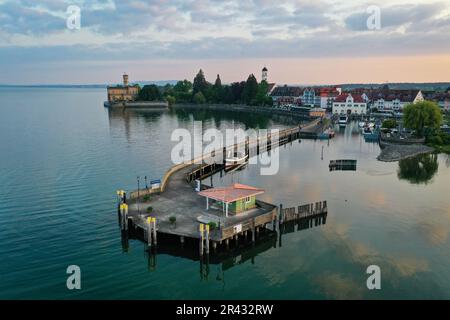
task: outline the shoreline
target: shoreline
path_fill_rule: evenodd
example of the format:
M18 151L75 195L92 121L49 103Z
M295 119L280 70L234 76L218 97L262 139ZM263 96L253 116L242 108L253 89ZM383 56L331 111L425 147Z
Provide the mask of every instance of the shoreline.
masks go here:
M425 145L419 144L401 145L399 144L386 144L386 146L381 149L381 153L378 155L377 160L384 162L394 162L414 157L418 156L422 154L426 154L434 152L436 150L433 148Z
M306 120L311 119L309 113L293 112L285 110L276 109L272 107L258 106L251 106L243 104L202 104L176 103L169 108L178 109L205 109L221 111L232 111L253 113L257 112L263 114L273 115L274 114L299 118Z

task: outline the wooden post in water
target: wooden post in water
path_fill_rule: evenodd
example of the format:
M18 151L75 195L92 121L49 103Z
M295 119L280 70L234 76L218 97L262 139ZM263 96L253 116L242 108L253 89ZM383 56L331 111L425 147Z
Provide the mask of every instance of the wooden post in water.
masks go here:
M124 208L124 229L127 230L128 230L128 205L125 203L123 204Z
M206 231L206 253L208 256L209 252L209 233L210 229L208 224L205 225Z
M150 247L152 246L152 219L153 218L149 217L147 219L147 246Z
M255 230L255 219L252 219L252 226L251 224L252 230L252 241L254 244L256 239Z
M154 245L156 248L157 242L157 235L156 222L156 218L152 218L153 230L153 239Z
M199 253L201 257L203 256L203 252L204 236L204 224L200 224L199 227L200 236L199 239Z

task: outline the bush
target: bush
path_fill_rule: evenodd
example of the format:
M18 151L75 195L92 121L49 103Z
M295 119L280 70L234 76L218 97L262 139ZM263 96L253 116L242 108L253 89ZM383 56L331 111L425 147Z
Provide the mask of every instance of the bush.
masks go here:
M173 96L170 95L166 97L166 101L168 102L169 106L171 106L175 104L176 100L177 99Z
M176 222L176 217L175 216L171 216L169 217L169 221L171 224L175 224Z
M205 97L202 93L203 92L198 92L194 95L193 99L194 103L198 104L202 104L206 102L206 98Z
M211 231L212 230L213 230L217 228L217 226L216 222L211 221L211 222L208 223L208 225Z
M443 139L438 135L435 135L427 137L427 142L431 144L438 145L443 145Z
M147 213L152 213L153 212L153 208L151 206L147 207L147 211L146 209Z
M397 123L395 119L388 119L384 120L382 124L382 128L392 129L397 127Z
M145 195L143 198L144 201L147 202L150 200L150 196L149 195Z

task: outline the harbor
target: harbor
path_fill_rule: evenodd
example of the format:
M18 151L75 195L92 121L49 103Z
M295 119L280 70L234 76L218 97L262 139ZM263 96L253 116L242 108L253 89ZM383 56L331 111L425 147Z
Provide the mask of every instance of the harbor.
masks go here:
M181 244L189 238L199 240L199 255L208 254L219 246L229 247L230 241L237 241L241 238L255 242L260 230L269 228L273 231L277 231L284 222L327 214L326 202L299 206L296 214L296 208L283 209L282 205L273 204L256 199L256 195L264 193L265 190L243 184L234 184L228 187L214 188L211 181L210 185L202 183L214 174L225 174L227 150L232 150L243 146L248 159L248 155L257 155L293 142L303 135L309 136L320 131L323 124L320 118L308 123L280 131L277 137L277 141L273 141L271 134L252 140L248 138L244 142L223 148L223 164L210 161L213 154L202 155L201 159L194 159L189 163L174 165L166 172L160 184L156 187L144 188L133 191L128 194L122 190L117 190L119 219L122 232L132 229L135 234L141 234L141 239L151 247L156 247L159 234L170 235L178 238Z

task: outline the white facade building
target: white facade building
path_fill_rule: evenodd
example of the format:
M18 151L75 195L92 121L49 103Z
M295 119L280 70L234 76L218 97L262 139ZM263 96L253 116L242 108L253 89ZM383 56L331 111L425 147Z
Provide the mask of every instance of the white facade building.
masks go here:
M358 95L353 96L349 93L345 93L336 97L335 102L334 100L332 110L333 114L355 114L359 115L367 113L367 104L364 100L362 96Z

